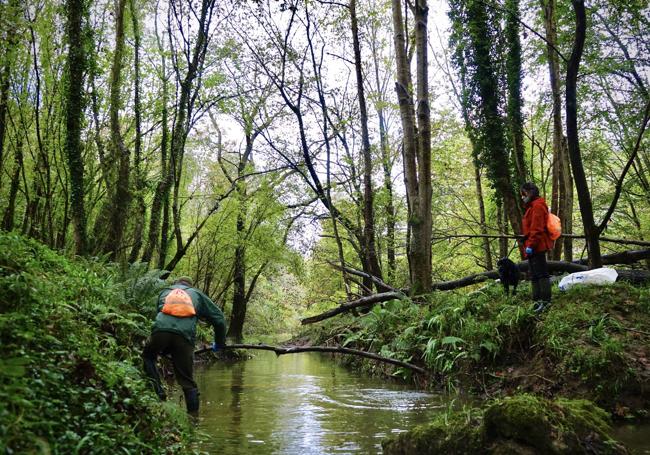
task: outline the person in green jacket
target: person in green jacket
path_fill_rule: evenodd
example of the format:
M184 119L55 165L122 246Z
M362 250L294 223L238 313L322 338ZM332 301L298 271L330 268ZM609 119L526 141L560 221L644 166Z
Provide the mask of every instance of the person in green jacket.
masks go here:
M193 363L196 328L198 319L205 319L214 327L214 342L211 349L215 352L224 347L226 330L224 316L221 310L201 291L193 287L191 278L183 276L175 280L172 286L164 289L158 297L158 311L153 327L151 335L144 348L142 356L146 374L151 380L155 390L161 400L166 400L166 395L162 386L160 376L156 365L159 354L171 354L175 378L183 390L188 412L194 414L198 413L199 405L199 394L197 385L193 377Z

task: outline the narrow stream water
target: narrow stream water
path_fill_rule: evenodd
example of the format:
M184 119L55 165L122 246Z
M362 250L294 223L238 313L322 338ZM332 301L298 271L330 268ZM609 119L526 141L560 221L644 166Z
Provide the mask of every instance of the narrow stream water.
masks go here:
M335 363L325 355L313 353L277 356L270 352L258 352L253 359L232 364L217 364L196 373L201 395L201 409L198 428L208 436L199 447L211 453L234 454L320 454L381 453L381 440L392 433L400 432L427 421L434 413L446 410L448 398L428 393L412 391L409 387L362 375L356 375Z
M434 414L444 412L451 404L451 397L416 391L411 387L355 373L336 364L329 356L315 353L306 353L278 356L271 352L258 351L252 359L231 364L219 363L197 370L196 377L201 393L201 406L198 429L202 435L196 447L209 453L235 455L242 454L381 454L381 441L388 435L408 430L415 425L429 421ZM650 454L650 424L617 427L613 435L640 454Z

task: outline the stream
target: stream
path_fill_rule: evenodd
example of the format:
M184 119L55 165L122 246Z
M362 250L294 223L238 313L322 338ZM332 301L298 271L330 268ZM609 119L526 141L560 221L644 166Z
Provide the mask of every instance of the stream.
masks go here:
M201 410L197 426L199 436L196 448L210 453L231 454L381 454L381 441L389 435L405 431L418 424L425 423L434 415L445 411L449 406L458 406L449 396L413 390L410 386L359 374L338 365L327 354L307 353L277 356L271 352L257 351L252 359L234 363L217 363L205 368L199 368L195 375L200 391ZM616 436L640 453L650 453L650 425L617 428Z
M405 431L417 424L426 422L433 414L447 409L449 399L443 396L413 390L406 385L358 374L338 365L327 355L316 353L307 353L276 356L273 352L255 352L253 359L230 364L218 363L196 372L196 378L201 394L201 407L198 429L206 435L198 448L213 453L242 454L318 454L381 453L381 441L390 434Z

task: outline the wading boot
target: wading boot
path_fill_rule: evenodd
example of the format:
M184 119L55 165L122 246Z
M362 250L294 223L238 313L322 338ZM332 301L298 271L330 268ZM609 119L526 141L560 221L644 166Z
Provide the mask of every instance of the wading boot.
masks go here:
M540 313L549 307L551 303L551 295L552 297L550 279L547 277L539 280L538 284L539 288L539 302L536 303L534 307L534 313Z
M199 393L198 389L185 389L184 392L185 400L188 414L198 416L199 406Z
M541 298L540 291L540 284L539 280L531 280L532 296L532 300L533 302L537 302Z
M143 360L144 368L146 374L149 378L153 386L156 393L159 397L161 401L165 401L167 397L162 386L161 381L156 364L156 360L143 356Z

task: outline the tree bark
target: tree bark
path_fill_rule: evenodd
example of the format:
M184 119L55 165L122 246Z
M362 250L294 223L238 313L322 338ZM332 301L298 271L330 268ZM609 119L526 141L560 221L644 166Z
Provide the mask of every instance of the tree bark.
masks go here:
M396 64L396 90L400 112L403 134L403 164L408 206L408 226L410 239L407 251L408 256L412 291L414 295L427 292L431 285L431 231L432 227L431 208L431 190L430 110L428 96L427 39L427 23L428 7L425 0L418 0L415 5L415 43L417 59L416 71L417 77L417 93L418 103L417 116L418 122L417 127L412 91L412 83L406 46L406 34L400 0L392 0L392 10Z
M362 297L354 301L344 303L328 311L322 313L318 315L302 319L300 323L304 325L324 320L345 312L350 311L356 308L372 306L377 303L385 302L391 300L402 299L406 296L400 292L393 291L389 292L379 293Z
M15 167L12 175L8 199L8 203L3 216L2 226L5 231L11 231L14 227L14 222L16 202L16 198L18 193L20 181L20 175L24 172L23 153L23 143L20 137L17 140L15 152Z
M553 103L553 157L551 211L557 214L560 219L564 232L570 234L572 229L573 185L568 154L562 123L562 108L559 59L556 50L557 43L556 10L556 0L540 0L544 16L545 34L547 46L546 53L548 62L550 83ZM571 237L566 237L562 241L558 241L553 252L553 259L559 260L564 247L564 256L566 261L571 261L573 245Z
M169 194L172 182L172 177L168 160L169 129L168 108L168 87L169 83L166 68L165 50L160 39L158 39L158 43L161 60L161 73L160 78L162 85L162 93L161 128L162 130L160 148L160 161L161 175L157 185L151 207L147 238L147 242L144 249L141 261L149 264L153 256L154 251L158 246L160 251L158 268L160 268L165 261L163 251L166 251L166 242L163 249L163 234L166 237L168 223L161 220L163 216L163 208L167 214ZM166 215L164 220L168 220L168 215Z
M382 275L377 253L375 242L375 229L373 199L372 176L372 159L368 127L368 119L363 77L361 65L362 65L357 16L356 7L356 0L350 0L351 27L353 42L353 47L355 72L357 87L357 95L359 104L362 139L363 173L364 192L363 201L363 217L364 221L363 236L363 248L366 262L368 266L370 274L381 278Z
M508 96L507 111L515 168L515 178L516 186L520 186L528 180L524 157L523 124L522 108L523 102L521 92L522 74L520 32L520 17L519 0L506 0L505 7L507 11L506 18L505 33L507 46L506 65L506 75Z
M134 104L135 126L134 160L135 188L135 203L134 218L132 222L133 228L133 244L129 258L130 263L135 263L142 247L146 212L146 208L144 198L145 184L142 169L142 120L141 91L140 56L141 41L140 26L138 16L139 13L135 4L136 0L129 0L130 9L134 38Z
M170 157L171 161L170 170L173 176L173 194L171 204L171 210L173 229L176 242L176 253L170 263L175 265L186 251L189 241L184 244L180 224L180 209L178 199L178 193L182 174L185 143L190 130L190 120L197 96L191 92L199 88L194 86L195 81L202 69L209 42L208 34L215 4L215 0L202 0L200 17L198 19L198 26L197 37L192 52L185 75L179 82L180 86L180 94L174 127L172 132Z
M474 158L473 165L475 173L475 183L477 200L479 208L479 213L480 231L482 235L488 235L486 219L485 207L482 188L481 177L478 160ZM483 247L485 262L485 266L486 270L493 270L493 262L491 248L489 238L483 237Z
M66 138L65 147L68 167L70 172L70 193L71 213L75 242L75 251L77 255L84 255L87 249L86 230L86 216L84 202L84 165L82 153L81 135L83 112L83 77L86 66L86 60L82 32L82 24L85 13L85 0L68 0L66 7L68 48L67 75L68 82L66 93Z
M566 122L568 147L571 163L586 239L590 268L599 268L602 264L599 239L600 233L595 223L591 198L588 184L583 165L580 149L577 120L577 77L582 56L586 32L586 17L584 0L572 0L575 16L576 29L572 53L567 66L566 85Z
M118 0L114 3L116 7L115 16L115 46L112 65L110 83L110 121L112 156L118 164L117 180L113 183L115 190L112 196L111 211L109 226L109 234L105 241L103 250L110 254L111 260L115 261L125 259L123 245L126 220L131 198L130 183L130 153L123 140L119 116L122 103L121 94L123 59L125 36L124 23L126 0Z

